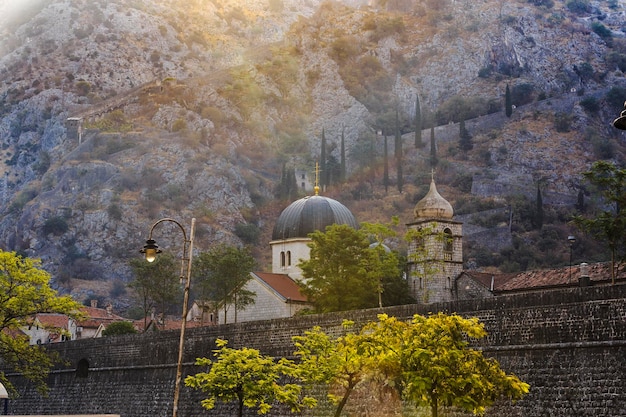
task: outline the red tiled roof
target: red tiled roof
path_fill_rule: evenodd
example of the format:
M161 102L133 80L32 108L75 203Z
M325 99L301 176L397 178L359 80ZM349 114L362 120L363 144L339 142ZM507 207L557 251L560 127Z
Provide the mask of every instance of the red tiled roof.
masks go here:
M490 290L492 289L492 283L493 285L493 289L497 290L510 280L514 278L517 275L513 273L502 274L486 273L474 271L464 271L463 273L482 285L486 288Z
M298 302L307 302L308 300L301 292L299 287L295 281L285 274L281 274L260 272L253 272L254 275L274 291L286 300Z
M494 288L496 292L504 292L546 288L547 287L555 287L576 286L579 282L579 278L581 274L579 265L577 265L571 268L565 267L554 269L526 271L515 274L509 279ZM589 278L591 283L598 282L610 282L611 278L611 263L596 263L587 265ZM623 276L626 271L626 265L619 271Z
M54 328L68 329L69 325L69 318L66 314L46 313L40 313L35 316L38 321L44 326Z
M100 326L100 324L106 324L114 322L127 320L122 317L109 312L105 309L90 307L81 307L81 310L87 318L77 323L80 326L86 328L96 328Z

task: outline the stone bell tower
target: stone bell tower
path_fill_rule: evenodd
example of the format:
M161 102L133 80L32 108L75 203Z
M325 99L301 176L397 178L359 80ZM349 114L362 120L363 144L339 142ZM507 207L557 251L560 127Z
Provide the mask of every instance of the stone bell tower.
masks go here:
M417 302L427 304L431 303L451 301L455 299L455 280L463 270L462 237L462 222L453 221L454 212L450 203L437 192L433 174L428 194L416 204L414 211L414 222L407 224L409 233L413 235L410 241L408 250L409 282L410 289Z

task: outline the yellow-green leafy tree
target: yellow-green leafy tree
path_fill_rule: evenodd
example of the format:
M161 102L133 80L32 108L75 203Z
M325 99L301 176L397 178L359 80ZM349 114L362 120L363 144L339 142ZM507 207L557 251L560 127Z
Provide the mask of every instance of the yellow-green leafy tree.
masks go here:
M370 323L363 328L363 333L369 335L366 350L370 356L377 358L379 369L389 385L393 386L404 400L419 407L426 406L430 408L432 417L438 417L441 407L455 407L480 415L499 398L508 398L514 401L522 398L529 390L529 385L501 369L498 362L494 359L483 356L482 352L469 346L469 340L476 340L486 336L484 325L476 318L464 318L455 314L449 315L441 313L426 317L416 314L411 321L402 321L386 315L379 315L379 321Z
M299 359L299 375L309 389L317 385L326 385L328 389L328 399L336 406L334 416L339 417L355 388L371 374L374 364L371 357L363 354L361 347L362 336L353 332L334 338L323 332L320 327L316 327L305 332L303 336L296 336L292 339L296 348L295 354ZM353 322L345 321L343 325L345 329L352 328Z
M5 367L15 370L33 383L43 395L47 392L46 379L52 366L58 360L58 356L53 355L38 345L29 345L29 338L18 330L28 325L37 313L53 313L66 314L73 319L79 319L83 316L80 311L81 305L69 296L59 296L57 292L50 287L50 274L41 268L41 261L19 256L14 252L0 251L0 357ZM4 372L0 371L0 380L10 391L14 391Z
M239 417L243 415L243 407L256 408L258 414L268 414L275 403L282 403L288 405L293 412L299 412L305 407L313 407L316 403L315 399L302 395L302 386L296 383L284 383L288 379L294 379L297 375L297 368L293 362L284 358L275 361L273 357L261 355L258 350L250 348L233 349L227 347L227 341L218 338L216 342L217 347L214 351L214 358L198 358L196 362L198 366L208 367L207 371L185 377L185 385L200 390L208 396L202 401L202 406L209 410L215 407L217 401L236 403Z

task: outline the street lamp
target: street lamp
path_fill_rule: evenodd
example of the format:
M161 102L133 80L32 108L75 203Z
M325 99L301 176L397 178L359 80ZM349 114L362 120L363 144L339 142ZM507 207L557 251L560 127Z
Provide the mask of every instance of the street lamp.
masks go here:
M196 219L192 217L189 238L188 240L184 227L176 220L169 218L163 218L154 223L150 230L148 240L140 252L145 254L145 257L148 262L152 262L156 259L156 255L161 252L152 236L153 231L156 226L164 222L171 222L177 225L182 232L184 237L183 252L181 259L181 266L180 279L184 286L183 306L181 319L182 319L180 335L176 377L175 384L173 408L173 417L177 417L180 388L182 376L182 366L184 346L184 337L186 325L190 285L195 223Z
M575 236L569 234L568 238L570 250L569 270L569 282L571 282L572 274L572 267L573 249L573 245L576 241L576 240Z
M624 104L624 109L621 113L620 116L613 121L612 125L617 128L622 130L626 130L626 101Z

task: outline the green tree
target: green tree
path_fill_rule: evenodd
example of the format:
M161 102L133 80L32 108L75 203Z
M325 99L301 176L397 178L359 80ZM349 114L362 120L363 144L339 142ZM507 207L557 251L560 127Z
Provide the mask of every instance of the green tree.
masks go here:
M385 277L399 277L398 260L394 252L381 251L376 245L372 246L367 232L363 230L356 230L349 226L336 224L327 227L325 232L317 231L311 234L310 253L309 260L301 261L299 265L305 279L299 282L303 293L313 302L316 312L341 311L377 307L381 281Z
M472 137L465 125L465 120L463 117L459 123L459 138L460 136L459 144L459 148L464 151L468 151L473 148Z
M117 321L119 322L114 322L108 325L104 331L103 329L102 336L112 336L129 334L133 334L138 333L134 326L132 322L124 321Z
M422 139L422 119L420 106L419 95L416 94L415 115L414 119L415 131L415 145L414 143L415 148L420 148L423 146Z
M21 332L20 328L27 327L31 321L33 316L39 313L56 313L65 314L76 320L82 318L80 311L81 305L68 296L59 296L55 290L50 287L50 275L42 269L40 260L21 257L14 252L0 251L0 357L3 363L3 368L13 370L32 382L42 394L47 392L46 380L51 368L57 361L58 357L37 345L29 345L29 338ZM13 386L8 380L4 371L0 371L0 381L9 391L13 393Z
M434 126L431 126L430 135L430 163L433 168L438 164L437 147L437 145L435 137Z
M485 358L480 350L469 348L469 340L476 340L486 336L486 332L482 323L476 318L465 319L458 315L448 315L440 313L427 317L416 315L408 323L383 314L379 316L379 321L367 324L362 332L369 337L364 350L370 356L376 358L379 370L389 385L396 388L404 400L419 406L426 406L430 408L432 417L437 417L441 407L451 406L480 415L498 399L506 397L514 401L519 399L528 392L529 386L514 375L506 374L494 359Z
M292 338L296 349L294 353L298 360L299 376L310 389L320 385L328 386L328 398L336 407L334 416L339 417L355 388L371 373L374 362L370 357L362 354L360 347L362 336L358 334L350 333L334 338L323 332L320 327L318 326L305 332L303 336L296 336ZM343 324L344 329L352 329L353 323L345 320Z
M383 182L386 194L388 192L389 178L388 152L388 146L387 135L384 135L383 165L384 165L383 178Z
M297 368L293 362L283 358L277 361L271 357L261 355L258 350L249 348L236 349L228 348L226 340L216 339L217 348L214 352L214 359L208 358L198 358L196 362L198 366L209 367L208 371L185 377L185 385L200 390L208 396L201 403L205 409L210 410L214 408L217 401L228 402L236 401L239 417L243 416L243 408L257 408L257 414L267 414L272 408L272 403L277 402L287 404L293 412L298 412L304 407L312 407L317 403L313 398L300 395L303 387L294 383L281 383L287 377L295 377L297 373Z
M397 108L396 107L395 128L395 152L397 175L397 188L400 193L402 193L403 185L403 173L402 169L403 153L402 140L399 123L399 117Z
M155 308L157 314L164 315L169 312L174 303L180 298L182 292L179 280L179 275L178 264L172 255L163 252L154 262L148 262L141 258L135 258L130 261L130 265L134 278L129 285L133 289L142 307L144 319L144 329L147 328L147 317Z
M341 138L340 149L340 182L342 182L343 183L346 179L346 162L345 143L345 139L344 130L346 130L342 128Z
M236 322L236 312L243 309L254 302L255 293L246 289L245 284L251 279L250 272L254 269L255 262L248 248L240 248L224 245L217 245L207 252L201 253L194 258L192 271L196 294L202 299L214 301L216 306L224 307L224 323L226 323L229 309L234 306Z
M510 89L508 84L506 85L505 96L505 113L507 117L511 117L512 113L512 98Z
M543 226L544 219L544 215L543 202L541 190L538 183L537 189L536 202L536 208L535 212L534 221L535 228L541 230Z
M326 144L325 129L323 129L322 132L321 144L320 155L320 168L321 174L319 180L321 189L324 190L327 184L326 177L327 179L327 167Z
M614 285L618 268L626 259L626 211L622 208L626 207L626 168L620 168L608 161L598 161L592 165L591 171L583 172L583 176L588 183L599 192L601 198L600 205L601 209L595 213L595 217L584 217L580 215L574 218L575 224L584 231L601 240L606 241L611 254L611 280Z

